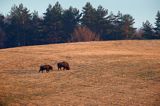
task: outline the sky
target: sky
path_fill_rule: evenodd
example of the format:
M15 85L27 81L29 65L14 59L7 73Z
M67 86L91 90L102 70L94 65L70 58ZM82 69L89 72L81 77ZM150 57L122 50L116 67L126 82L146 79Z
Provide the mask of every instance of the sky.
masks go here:
M160 0L0 0L0 14L1 12L4 16L5 15L9 14L10 11L12 6L15 4L15 5L19 5L21 3L31 11L29 12L33 12L34 10L38 11L39 15L42 16L44 12L45 13L47 8L49 4L54 5L57 1L61 4L64 9L66 9L70 6L72 6L78 8L79 10L83 10L82 9L86 3L86 2L90 2L96 9L99 5L102 5L106 10L107 8L109 13L112 12L115 14L117 14L119 10L122 14L128 14L132 15L135 20L134 28L135 27L139 28L142 26L142 22L144 22L147 20L149 20L152 25L154 26L155 20L156 15L158 10L160 10Z

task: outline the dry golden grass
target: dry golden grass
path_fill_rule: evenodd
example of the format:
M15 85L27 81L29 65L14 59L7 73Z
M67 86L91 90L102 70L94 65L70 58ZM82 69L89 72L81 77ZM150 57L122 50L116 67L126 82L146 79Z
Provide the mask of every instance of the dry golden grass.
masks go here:
M1 49L0 52L0 106L68 106L160 106L160 41L119 41L97 42L74 43L62 44L46 45L36 46L20 47L8 49ZM66 71L58 71L56 65L57 62L62 60L69 61L72 70ZM49 64L53 66L54 70L48 73L38 73L39 67L42 64Z

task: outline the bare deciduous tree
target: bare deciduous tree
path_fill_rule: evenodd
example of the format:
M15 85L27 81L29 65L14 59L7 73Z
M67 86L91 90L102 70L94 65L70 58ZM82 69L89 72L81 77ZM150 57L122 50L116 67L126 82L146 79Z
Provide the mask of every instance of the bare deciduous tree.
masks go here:
M98 41L99 39L99 37L96 33L92 32L89 28L82 26L80 26L76 28L73 33L71 39L72 42L76 42L87 41Z

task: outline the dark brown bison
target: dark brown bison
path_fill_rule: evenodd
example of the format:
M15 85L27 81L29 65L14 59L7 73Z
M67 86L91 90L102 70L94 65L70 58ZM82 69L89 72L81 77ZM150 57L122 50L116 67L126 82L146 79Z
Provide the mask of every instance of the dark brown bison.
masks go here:
M40 72L44 73L42 72L46 70L46 72L50 72L48 71L53 70L52 66L48 65L41 65L39 71Z
M57 63L58 70L61 70L62 67L64 71L66 68L66 70L70 70L69 64L66 62L65 61Z

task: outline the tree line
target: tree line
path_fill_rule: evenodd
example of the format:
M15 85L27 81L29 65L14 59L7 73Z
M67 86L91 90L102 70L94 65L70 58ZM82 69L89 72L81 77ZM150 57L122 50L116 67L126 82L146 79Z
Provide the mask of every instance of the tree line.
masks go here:
M155 20L155 28L148 20L142 24L142 27L138 29L134 28L135 19L129 14L123 14L119 11L117 14L109 13L107 9L104 8L100 5L96 8L93 7L91 3L87 2L83 8L81 13L78 9L71 6L67 9L63 9L60 3L57 2L53 5L49 4L47 9L43 16L39 16L37 10L31 13L23 4L15 5L11 8L10 13L6 16L0 13L0 48L4 48L22 46L32 45L47 44L54 43L77 42L81 41L108 40L112 40L135 39L160 39L160 11L157 12Z

